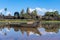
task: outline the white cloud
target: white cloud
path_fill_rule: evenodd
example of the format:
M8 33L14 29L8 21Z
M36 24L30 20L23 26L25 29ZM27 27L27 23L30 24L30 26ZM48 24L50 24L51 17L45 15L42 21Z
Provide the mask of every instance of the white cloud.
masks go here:
M5 9L1 9L0 12L3 12L4 10Z
M5 15L11 14L11 12L10 11L6 11L6 14L4 10L5 9L0 9L0 13L4 14Z
M36 9L30 9L32 8L29 9L30 11L31 12Z
M5 15L11 14L10 10L9 12L8 10Z
M32 32L30 32L29 35L33 35L34 34L38 36L39 36L39 34Z
M44 13L48 11L50 12L57 11L55 9L51 9L41 8L36 8L34 9L30 8L30 12L31 12L36 9L38 13L38 14L43 15L44 15Z
M44 28L40 28L40 30L38 27L38 29L42 35L52 34L50 35L55 34L57 33L54 32L49 32L45 31L45 29Z
M48 12L57 11L55 9L51 9L41 8L38 7L33 9L31 8L30 7L30 12L31 12L36 9L39 15L44 15L45 12L50 11ZM0 9L0 12L2 12L2 14L7 15L10 13L11 15L11 13L12 12L8 11L5 13L4 9Z
M9 32L11 31L7 28L4 29L8 32Z
M31 35L35 33L31 32L28 34Z
M0 31L0 34L4 35L4 32Z

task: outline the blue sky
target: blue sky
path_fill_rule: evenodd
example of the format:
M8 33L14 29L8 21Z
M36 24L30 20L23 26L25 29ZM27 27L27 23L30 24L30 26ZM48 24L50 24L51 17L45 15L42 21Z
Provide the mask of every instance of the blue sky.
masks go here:
M60 0L0 0L0 9L2 9L7 8L8 10L9 11L10 11L12 15L13 15L15 11L16 11L20 12L22 9L26 10L27 8L28 7L32 9L38 8L42 8L49 9L56 10L60 11Z

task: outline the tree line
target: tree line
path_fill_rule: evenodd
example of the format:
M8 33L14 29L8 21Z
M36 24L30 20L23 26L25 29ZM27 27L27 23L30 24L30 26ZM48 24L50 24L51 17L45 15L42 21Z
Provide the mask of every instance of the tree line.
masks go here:
M47 20L60 20L60 15L58 11L48 12L50 11L44 12L46 13L42 16L38 16L36 9L33 11L31 13L28 7L25 14L24 9L21 10L20 15L19 12L15 12L14 14L15 18L19 18L20 17L22 19L34 19Z
M15 12L14 15L15 19L38 19L40 17L37 15L37 11L35 10L31 12L30 11L28 7L25 13L24 9L23 8L19 14L19 12Z
M30 13L30 9L28 7L25 13L24 9L21 10L21 12L14 12L14 16L13 19L38 19L40 17L37 15L37 11L35 10L31 12ZM7 11L7 8L4 9L6 14ZM0 15L1 16L6 16L1 13L0 14ZM8 16L12 17L11 14L8 14Z
M46 13L42 16L38 16L37 11L36 9L31 12L30 13L30 9L28 7L25 13L24 9L23 9L19 12L14 12L14 18L12 19L34 19L47 20L60 20L60 15L58 11L50 12L49 11L45 12ZM6 16L4 15L1 13L0 12L0 17L1 15ZM6 13L7 9L7 8L4 9ZM11 16L11 14L8 14L8 16Z
M60 15L58 11L53 11L55 12L47 12L42 16L42 20L60 20Z

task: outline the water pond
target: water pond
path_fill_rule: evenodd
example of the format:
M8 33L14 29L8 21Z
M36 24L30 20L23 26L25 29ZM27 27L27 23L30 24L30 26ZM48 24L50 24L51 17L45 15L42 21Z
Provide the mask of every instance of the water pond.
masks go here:
M16 26L2 26L4 25L0 26L0 40L60 40L60 25L58 24L41 24L39 27L33 28L20 27Z

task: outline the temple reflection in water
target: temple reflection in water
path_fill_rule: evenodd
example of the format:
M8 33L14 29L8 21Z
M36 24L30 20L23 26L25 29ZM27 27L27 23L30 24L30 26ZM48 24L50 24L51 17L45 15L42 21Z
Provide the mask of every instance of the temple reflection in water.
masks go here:
M51 32L58 33L59 31L60 25L56 24L40 24L40 27L34 27L36 28L28 27L30 28L24 27L19 27L15 25L16 26L9 26L11 25L5 26L6 25L2 26L4 25L0 26L0 31L1 31L5 28L6 28L10 31L11 28L13 28L15 32L21 31L22 35L23 35L25 31L28 37L30 34L36 34L41 36L41 34L42 36L44 32L41 32L40 29L43 30L40 28L44 28L45 30L43 31L47 32ZM4 31L4 35L7 35L6 31L5 33Z
M26 32L28 36L32 31L32 33L41 35L37 28L27 28L25 27L24 29L24 27L12 26L1 26L0 29L1 32L4 28L7 28L9 31L12 27L13 28L15 32L21 31L22 35L25 31ZM5 34L6 34L6 33L5 32Z

